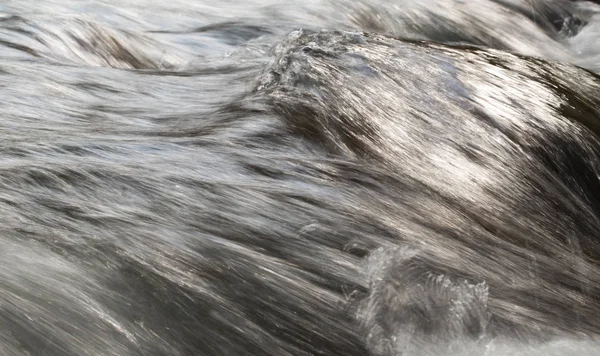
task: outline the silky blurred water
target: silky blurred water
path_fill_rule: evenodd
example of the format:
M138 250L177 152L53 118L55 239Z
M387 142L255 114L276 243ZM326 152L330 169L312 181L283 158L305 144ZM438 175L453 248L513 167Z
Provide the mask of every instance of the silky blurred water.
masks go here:
M600 5L593 2L561 0L222 0L5 0L0 3L0 355L423 355L451 354L441 346L456 342L456 355L562 355L576 351L593 356L597 349L600 282L597 195L599 131ZM413 318L411 307L421 302L428 318Z
M575 63L591 70L600 70L600 7L589 2L549 1L434 0L356 1L262 1L233 2L135 0L117 1L35 1L17 0L0 3L0 66L2 70L0 100L4 115L0 123L6 139L14 139L20 144L45 137L51 132L53 145L74 135L96 137L100 140L111 140L109 132L144 132L157 126L178 124L184 129L191 123L186 115L202 115L249 88L269 58L271 48L293 29L317 30L326 29L370 31L405 38L486 46L539 57Z

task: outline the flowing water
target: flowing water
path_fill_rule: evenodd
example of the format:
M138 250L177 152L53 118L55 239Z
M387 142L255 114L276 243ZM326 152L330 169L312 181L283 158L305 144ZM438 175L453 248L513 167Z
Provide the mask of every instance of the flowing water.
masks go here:
M0 355L330 355L417 356L600 355L600 76L600 5L593 2L560 0L253 0L244 2L193 0L4 0L0 5Z

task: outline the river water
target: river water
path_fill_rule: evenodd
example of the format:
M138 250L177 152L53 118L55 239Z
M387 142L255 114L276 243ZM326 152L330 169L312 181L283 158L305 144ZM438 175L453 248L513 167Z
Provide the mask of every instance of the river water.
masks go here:
M0 355L334 355L413 356L600 355L600 89L600 5L586 1L550 0L237 0L4 0L0 5Z

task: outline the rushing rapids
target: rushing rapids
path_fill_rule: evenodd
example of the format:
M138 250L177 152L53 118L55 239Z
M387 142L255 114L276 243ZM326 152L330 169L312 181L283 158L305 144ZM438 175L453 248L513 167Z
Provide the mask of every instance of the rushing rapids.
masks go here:
M0 355L328 355L419 356L600 355L600 76L600 6L594 2L557 0L371 0L210 2L185 0L19 1L0 4Z

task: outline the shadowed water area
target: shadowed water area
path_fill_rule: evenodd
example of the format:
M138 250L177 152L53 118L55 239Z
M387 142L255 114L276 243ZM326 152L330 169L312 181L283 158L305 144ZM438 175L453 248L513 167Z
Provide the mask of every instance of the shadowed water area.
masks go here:
M0 6L0 356L200 355L522 356L600 355L600 76L600 6L596 2L557 0L335 0L279 1L105 0L4 0Z

